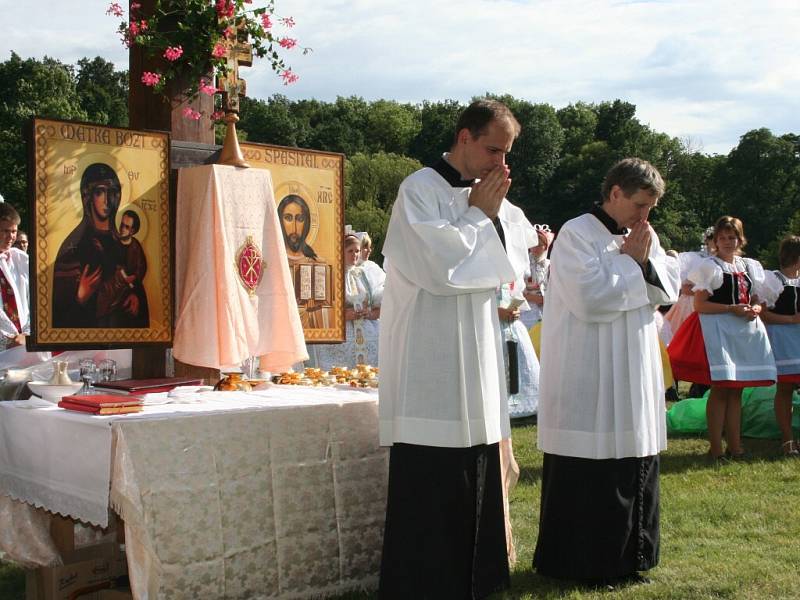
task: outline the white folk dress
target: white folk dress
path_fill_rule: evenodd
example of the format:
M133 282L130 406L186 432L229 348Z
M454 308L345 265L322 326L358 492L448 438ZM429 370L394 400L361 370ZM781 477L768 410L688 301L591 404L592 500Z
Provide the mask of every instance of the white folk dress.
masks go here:
M544 295L546 291L550 260L544 256L537 258L530 254L530 273L526 277L526 285L534 290L538 290ZM529 309L521 312L520 319L528 330L541 320L542 316L542 307L533 303L529 303Z
M678 330L683 323L694 311L694 300L693 295L685 294L681 294L678 299L666 314L664 318L669 324L673 334ZM707 251L689 251L680 253L678 259L681 282L683 284L692 283L689 279L689 274L694 267L701 261L710 256Z
M773 324L765 324L774 355L779 382L800 383L800 323ZM761 292L761 298L772 312L783 315L795 315L800 313L800 278L789 279L779 271L766 271L765 276L765 290Z
M776 379L775 362L765 327L760 318L749 321L730 313L699 315L711 382L756 382L760 385ZM750 301L750 294L757 296L759 291L763 289L765 275L763 267L755 260L735 256L733 264L714 257L710 257L696 264L689 274L689 280L694 283L693 291L705 291L711 294L709 301L730 305ZM746 292L738 290L736 282L740 280L749 287Z
M509 394L509 414L511 418L520 418L535 415L538 409L540 365L526 327L522 320L522 315L528 314L535 305L530 305L524 299L523 292L526 278L522 277L512 283L504 284L498 288L498 305L506 308L513 297L523 301L520 307L520 319L510 322L501 323L503 340L503 348L507 371L511 368L508 363L509 359L506 340L517 341L517 368L519 387L517 394ZM530 267L528 253L524 255L514 250L523 244L538 244L538 239L535 230L519 208L509 203L504 203L498 215L503 228L507 249L512 235L523 235L524 239L516 241L508 255L516 271L526 273Z
M346 341L340 344L317 344L312 346L316 365L326 371L335 366L352 368L359 364L378 365L378 353L380 326L380 319L357 319L346 321ZM346 308L367 309L381 306L383 287L378 281L368 276L366 271L360 265L348 267L345 272L345 304Z

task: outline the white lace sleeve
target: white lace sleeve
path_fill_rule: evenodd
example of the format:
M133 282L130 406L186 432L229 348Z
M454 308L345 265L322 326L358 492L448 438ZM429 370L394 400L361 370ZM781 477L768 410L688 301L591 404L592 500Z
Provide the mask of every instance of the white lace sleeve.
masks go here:
M683 283L690 281L688 275L705 257L699 253L694 251L680 253L678 258L681 281Z
M780 278L772 271L765 271L763 281L759 284L754 284L754 294L757 295L759 300L767 305L768 308L773 308L778 298L783 291L784 285Z
M688 280L694 284L693 291L698 291L703 290L711 294L722 285L723 277L723 272L721 267L710 257L696 263L688 274Z
M761 263L756 260L749 258L742 258L743 261L748 274L753 282L754 286L758 286L762 285L765 277L765 271Z

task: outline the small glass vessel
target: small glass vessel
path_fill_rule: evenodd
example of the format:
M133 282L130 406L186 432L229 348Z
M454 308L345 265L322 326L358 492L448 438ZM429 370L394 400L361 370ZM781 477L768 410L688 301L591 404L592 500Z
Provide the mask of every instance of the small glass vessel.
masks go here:
M252 386L244 377L243 373L239 372L230 372L228 373L222 373L223 377L217 383L214 387L214 391L242 391L247 392L252 391Z

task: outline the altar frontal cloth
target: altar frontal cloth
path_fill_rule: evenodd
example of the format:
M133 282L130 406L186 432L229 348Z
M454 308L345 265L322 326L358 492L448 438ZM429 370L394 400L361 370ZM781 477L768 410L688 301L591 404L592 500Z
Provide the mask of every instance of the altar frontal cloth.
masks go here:
M271 174L264 169L243 169L219 164L179 169L176 227L176 329L173 354L176 359L188 364L211 368L239 365L250 356L259 356L261 369L274 372L288 370L291 365L308 358L274 199Z

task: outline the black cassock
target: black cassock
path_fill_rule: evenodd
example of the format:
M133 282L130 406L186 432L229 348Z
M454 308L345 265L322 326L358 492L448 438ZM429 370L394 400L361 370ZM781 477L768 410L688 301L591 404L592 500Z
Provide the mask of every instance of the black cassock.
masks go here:
M498 443L464 448L445 448L405 444L396 444L391 447L386 524L380 576L379 597L383 600L459 600L483 598L510 585L505 533Z
M659 558L659 456L599 460L562 456L545 453L542 478L542 500L540 512L540 529L533 561L534 568L542 575L559 578L590 581L623 578L656 566Z

